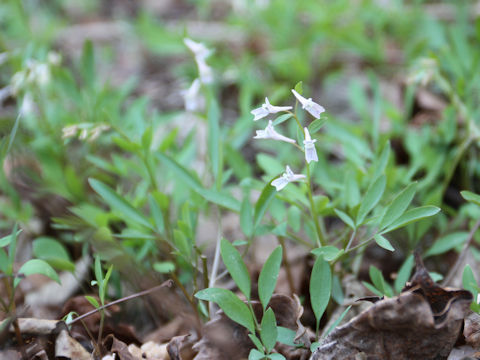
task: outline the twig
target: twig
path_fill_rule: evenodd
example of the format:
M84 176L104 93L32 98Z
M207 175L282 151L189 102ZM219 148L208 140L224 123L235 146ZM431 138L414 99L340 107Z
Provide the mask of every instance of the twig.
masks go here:
M450 283L457 272L462 263L464 262L469 248L472 244L474 240L474 235L480 226L480 220L478 220L473 227L470 232L468 236L467 241L464 246L453 267L452 267L442 283L442 286L445 286Z
M116 304L142 296L147 295L160 289L165 287L169 287L169 288L173 286L173 280L167 280L161 284L152 288L124 297L101 306L93 310L79 316L68 323L69 326L99 311L107 308Z

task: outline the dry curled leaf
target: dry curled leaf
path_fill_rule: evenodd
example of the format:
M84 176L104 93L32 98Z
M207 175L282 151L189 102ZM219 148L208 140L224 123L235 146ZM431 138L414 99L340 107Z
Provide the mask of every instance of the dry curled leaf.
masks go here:
M193 360L219 360L223 359L238 360L248 358L250 351L254 346L249 337L247 329L231 320L221 311L219 311L216 318L208 322L205 326L203 332L203 337L192 348L198 353ZM273 294L268 306L271 307L275 314L278 326L286 327L296 332L296 342L306 344L306 348L295 348L277 343L275 350L290 359L308 359L309 352L308 347L311 339L307 331L300 322L299 319L303 312L303 308L300 305L298 298L293 299L284 295ZM262 307L259 302L253 301L252 305L258 321L261 322Z
M371 360L390 359L402 360L417 359L447 359L460 333L464 319L472 299L471 293L463 290L451 290L442 288L433 282L424 266L420 256L416 253L416 272L411 281L399 296L389 299L384 299L379 301L346 324L337 328L326 338L312 355L311 360L350 359L367 358Z

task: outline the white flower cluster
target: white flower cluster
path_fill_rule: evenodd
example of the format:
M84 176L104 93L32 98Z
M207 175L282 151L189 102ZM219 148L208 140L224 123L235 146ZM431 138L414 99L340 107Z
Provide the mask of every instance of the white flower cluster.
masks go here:
M64 127L62 130L63 134L61 138L66 139L78 136L78 140L86 140L92 142L96 140L101 134L101 133L110 129L110 126L103 124L95 125L87 123L83 123L81 124L77 124Z
M270 103L266 96L265 102L262 106L251 111L251 114L254 115L254 121L259 120L271 114L275 114L279 112L289 112L293 108L290 106L275 106ZM257 130L254 139L269 139L287 142L292 144L296 144L295 140L282 135L275 130L272 120L269 120L267 127L263 130ZM310 113L314 118L318 119L325 110L322 106L317 103L313 102L311 98L305 98L293 89L291 91L300 103L303 109ZM277 191L282 190L288 183L305 179L307 176L300 174L294 174L288 165L286 167L286 172L282 174L282 176L272 181L272 186L275 186ZM303 140L306 163L307 161L308 165L311 161L318 161L318 158L315 146L316 139L311 138L308 128L304 126L304 142Z
M192 85L186 90L182 91L182 95L184 99L185 110L189 112L195 112L203 109L205 104L205 100L200 91L202 84L207 85L213 83L214 77L212 68L206 63L206 59L214 52L212 50L207 48L203 43L199 43L185 37L184 41L185 45L193 52L199 73L199 77L193 81Z

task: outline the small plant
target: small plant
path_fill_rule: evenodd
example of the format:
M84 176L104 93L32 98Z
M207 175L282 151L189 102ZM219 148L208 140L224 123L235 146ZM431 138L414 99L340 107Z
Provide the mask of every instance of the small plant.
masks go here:
M60 283L59 277L55 271L46 261L39 259L31 259L24 263L17 272L14 272L14 266L17 247L17 237L21 232L15 224L11 234L0 239L0 276L6 295L6 301L0 297L0 302L1 310L7 317L5 324L13 323L14 328L17 341L20 347L21 351L24 351L23 346L23 342L17 319L15 299L15 291L22 278L35 274L42 274L59 283Z

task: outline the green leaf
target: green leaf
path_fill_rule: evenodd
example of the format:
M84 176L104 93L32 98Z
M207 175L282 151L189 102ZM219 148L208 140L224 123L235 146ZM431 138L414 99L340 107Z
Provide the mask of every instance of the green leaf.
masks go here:
M379 269L372 265L371 265L369 269L369 275L371 280L373 284L382 294L382 295L386 293L385 288L385 281L383 275Z
M467 232L455 232L444 236L435 241L433 245L427 251L424 256L426 257L436 255L442 254L459 246L463 244L467 240L469 233Z
M255 206L254 215L254 229L256 229L260 223L270 203L276 195L276 189L271 185L271 181L265 185Z
M174 229L174 244L178 250L181 255L188 259L190 257L191 253L191 247L188 240L185 235L182 231L178 229Z
M357 226L363 223L367 214L374 208L379 201L385 189L386 179L384 175L382 175L372 184L371 184L362 200L359 210L357 214L356 223Z
M220 130L219 125L220 113L220 109L216 100L213 96L209 96L208 107L207 111L208 127L208 150L212 168L213 174L216 180L219 174L220 166L220 150Z
M240 211L241 205L239 201L232 196L228 194L223 192L219 192L218 190L206 189L201 189L196 192L208 201L216 204L225 208L238 212Z
M220 249L222 258L224 263L230 274L232 278L235 282L242 293L246 296L247 300L250 300L251 288L251 283L250 276L248 272L247 268L239 252L230 242L225 239L221 239Z
M201 184L194 176L175 160L169 156L165 154L161 153L156 153L156 157L165 165L180 179L193 190L197 192L203 189Z
M315 120L308 126L309 132L312 135L317 132L323 127L326 122L326 119L324 118L320 118Z
M463 272L462 279L462 283L464 288L472 293L474 299L478 299L477 298L479 292L479 288L473 272L470 266L470 265L467 264L464 269Z
M262 352L256 349L251 349L250 353L249 354L248 360L261 360L266 358L266 355Z
M8 263L8 256L4 249L2 248L0 248L0 272L7 273Z
M464 199L475 204L480 206L480 195L477 194L469 191L461 191L461 194Z
M60 281L58 276L54 269L45 261L40 259L32 259L23 264L21 268L19 269L18 273L27 276L34 274L41 274L46 276L60 284ZM15 278L14 286L16 287L20 281L20 278Z
M324 246L322 247L316 248L311 251L314 255L323 257L326 261L331 261L335 260L344 253L344 249L338 249L337 247L333 246Z
M207 288L196 293L195 297L199 299L216 303L230 319L247 328L250 332L255 333L255 327L252 315L246 304L230 291L225 289L217 288Z
M315 262L312 271L310 281L310 294L311 304L316 320L316 330L318 331L320 321L325 310L329 302L330 298L332 283L332 279L330 265L322 257L318 257Z
M376 162L374 178L376 179L378 177L383 173L384 173L386 166L387 166L391 150L390 142L388 141L384 147L380 156L377 163Z
M342 211L338 209L334 209L334 211L344 223L348 225L350 228L355 229L355 224L353 220L349 215Z
M246 237L250 238L253 234L253 224L252 211L252 207L248 198L246 195L242 203L240 211L240 225L242 230Z
M277 337L277 341L281 343L290 346L295 347L300 344L295 344L296 332L293 330L285 327L279 326L277 326L277 333L278 333Z
M261 325L260 337L268 353L275 347L277 336L278 333L277 330L276 318L272 308L268 308L265 312L262 318Z
M153 226L150 223L147 218L122 197L118 194L112 189L108 186L96 179L91 178L88 180L90 185L103 199L110 207L114 211L118 211L124 215L124 220L128 221L132 221L154 230Z
M289 113L278 116L273 122L273 125L276 126L284 122L292 117L293 117L293 115Z
M159 233L163 233L165 229L163 216L161 208L157 201L152 194L149 194L148 197L149 206L151 215L153 218L156 229Z
M4 247L10 244L12 240L18 236L22 231L23 230L18 230L16 234L10 234L4 237L0 238L0 247Z
M328 335L332 330L338 326L338 325L343 319L349 310L351 309L352 305L349 305L342 313L337 319L328 329L322 336L324 338L328 336Z
M376 243L381 247L385 249L393 252L395 250L389 241L383 236L379 234L376 234L374 237Z
M158 272L161 273L169 273L174 271L175 269L175 265L174 263L169 261L164 261L166 262L157 262L153 264L153 269Z
M254 334L253 333L249 333L248 336L257 348L258 350L263 351L264 347L262 344L262 343L258 337Z
M394 283L395 292L400 293L406 283L409 279L411 275L412 269L413 269L414 259L413 255L410 255L404 262L400 268Z
M268 304L275 289L282 260L283 248L279 246L273 250L273 251L265 262L260 273L258 281L258 287L259 297L262 304L264 311Z
M39 237L33 241L33 253L36 257L41 258L45 260L51 258L58 258L70 261L70 257L67 251L63 245L55 239L48 237Z
M364 281L362 281L362 284L371 292L375 294L380 297L384 296L384 293L376 288L376 287L371 284L368 283Z
M95 297L86 295L84 296L86 300L96 308L98 309L100 306L100 305Z
M88 87L92 88L94 84L95 80L95 63L93 46L91 41L87 40L84 44L81 62L82 62L82 71L85 82Z
M295 85L294 90L297 91L301 96L303 93L303 81L300 81Z
M384 230L380 232L383 234L389 232L401 227L406 226L406 225L424 218L432 216L436 214L440 211L440 208L433 206L428 205L428 206L417 207L406 212L391 224Z
M383 217L380 222L379 228L383 229L390 225L402 215L408 207L412 200L415 194L416 190L416 183L413 183L408 186L394 198L392 202L387 206L386 211Z

